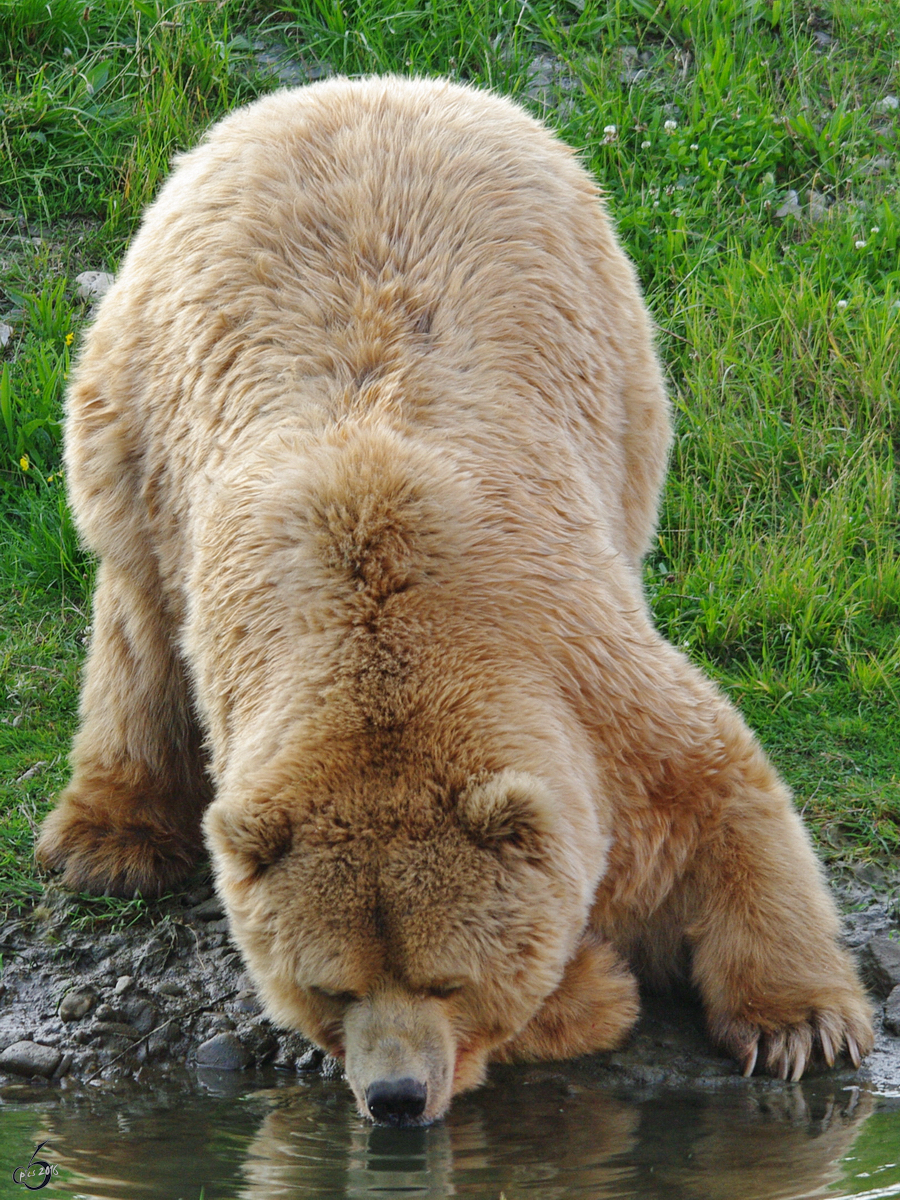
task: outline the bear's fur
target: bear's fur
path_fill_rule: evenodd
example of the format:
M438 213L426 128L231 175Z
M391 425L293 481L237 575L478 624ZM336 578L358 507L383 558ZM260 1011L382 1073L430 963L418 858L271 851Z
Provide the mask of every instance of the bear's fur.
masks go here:
M173 886L199 855L202 824L233 931L270 1015L342 1057L362 1113L399 1124L440 1118L454 1093L480 1083L488 1061L569 1057L619 1044L638 1014L637 976L657 985L685 973L702 997L712 1037L743 1066L797 1079L812 1058L859 1057L872 1046L870 1014L807 838L784 787L732 705L651 626L639 563L651 540L670 437L669 411L640 292L591 181L572 153L511 102L442 81L334 80L274 95L228 117L180 163L146 218L88 337L69 393L65 461L78 528L101 559L72 781L44 825L38 854L75 888L150 894Z

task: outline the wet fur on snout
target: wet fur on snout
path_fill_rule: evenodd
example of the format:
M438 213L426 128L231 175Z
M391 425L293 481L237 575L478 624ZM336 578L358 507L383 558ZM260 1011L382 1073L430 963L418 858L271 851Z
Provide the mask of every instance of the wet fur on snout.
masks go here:
M350 1004L343 1023L346 1042L345 1070L362 1115L371 1116L367 1099L370 1088L383 1081L414 1080L425 1088L425 1107L420 1117L401 1123L428 1124L446 1112L453 1091L456 1048L450 1021L438 998L410 997L398 989L382 988L364 999Z

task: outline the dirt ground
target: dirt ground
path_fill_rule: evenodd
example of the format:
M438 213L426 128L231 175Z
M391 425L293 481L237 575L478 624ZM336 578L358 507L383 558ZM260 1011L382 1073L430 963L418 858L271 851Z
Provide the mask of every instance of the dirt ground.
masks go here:
M310 1071L339 1076L342 1068L298 1035L280 1030L266 1021L230 936L222 907L209 883L199 883L181 897L150 906L148 915L127 928L110 929L85 921L75 899L51 884L41 904L0 924L3 972L0 984L0 1091L22 1087L127 1086L202 1068L237 1071L267 1064L292 1072ZM847 944L857 953L872 996L878 1030L876 1049L857 1074L843 1063L836 1068L856 1082L869 1082L877 1091L900 1087L900 924L896 885L874 887L853 877L833 881L843 911ZM688 999L648 998L638 1027L623 1050L593 1056L579 1065L597 1079L619 1085L726 1086L740 1079L736 1064L718 1054L706 1040L699 1011Z

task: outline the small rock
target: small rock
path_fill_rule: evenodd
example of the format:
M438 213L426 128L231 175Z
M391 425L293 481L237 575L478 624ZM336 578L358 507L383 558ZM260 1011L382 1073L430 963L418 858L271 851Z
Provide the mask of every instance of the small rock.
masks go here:
M241 992L236 998L234 1002L234 1006L238 1012L250 1015L257 1015L263 1010L254 991L249 989Z
M106 294L114 281L114 275L105 272L93 271L86 271L78 275L75 280L76 286L76 295L78 299L96 301Z
M172 946L165 944L160 938L149 938L140 953L140 957L134 962L134 975L156 975L164 970L173 953Z
M157 1010L151 1002L142 998L134 1000L125 1010L125 1015L130 1024L142 1035L150 1032L158 1022L158 1015Z
M198 920L205 921L221 920L224 916L224 909L221 901L218 896L214 895L188 910L187 915Z
M60 1062L62 1055L58 1049L30 1041L19 1041L8 1047L0 1055L0 1069L24 1076L52 1076Z
M196 1055L197 1065L231 1071L244 1069L251 1063L252 1055L232 1032L223 1032L216 1035L199 1046Z
M885 872L875 863L868 862L855 864L852 868L853 873L857 879L865 885L874 887L885 883L887 878Z
M294 1064L296 1072L308 1072L317 1071L321 1066L324 1056L324 1052L315 1046L308 1046L305 1051L296 1055Z
M161 1055L170 1047L181 1039L182 1031L180 1027L176 1022L172 1021L164 1025L152 1033L146 1042L148 1056L155 1057Z
M8 344L13 332L13 328L9 325L4 323L0 323L0 347L4 347Z
M133 983L133 978L128 975L122 975L117 981L114 990L116 994L121 994L127 991Z
M786 219L788 216L798 218L802 217L802 210L799 199L799 194L791 188L788 192L784 202L774 215L778 219Z
M876 107L883 112L895 112L900 110L900 99L893 95L887 95L877 102Z
M256 60L261 70L274 76L282 86L294 86L310 81L312 76L306 67L291 57L291 52L285 48L276 46L271 48L264 48L256 50Z
M814 222L820 222L826 219L828 215L828 206L826 198L823 194L811 189L808 195L808 215L810 220Z
M886 1031L896 1036L900 1036L900 985L894 987L889 996L885 1005L884 1022L884 1027Z
M94 1034L110 1035L134 1040L138 1035L136 1028L131 1024L121 1021L96 1021L93 1027Z
M294 1068L298 1070L316 1070L321 1059L322 1051L316 1051L304 1037L297 1032L282 1033L278 1036L278 1045L276 1054L274 1058L274 1066L284 1068ZM318 1056L314 1061L310 1056L314 1051Z
M322 1060L320 1066L320 1074L323 1079L342 1079L344 1072L344 1068L342 1063L329 1055L325 1055Z
M881 174L890 171L893 166L893 159L886 156L877 156L870 159L859 167L859 173L865 176L869 176Z
M878 997L888 997L900 983L900 936L895 932L889 936L880 935L872 938L863 951L860 957L860 965L865 980Z
M250 1051L257 1063L262 1063L267 1061L275 1055L278 1049L278 1039L268 1022L260 1021L241 1028L241 1041Z
M163 981L157 985L157 991L163 995L175 997L180 997L185 995L185 989L183 985L175 981Z
M96 999L96 992L91 988L75 988L66 993L61 1000L58 1011L58 1015L63 1022L72 1022L82 1019L92 1008Z
M54 1072L54 1078L58 1080L68 1074L73 1064L74 1056L71 1052L66 1052L57 1066Z
M207 1032L230 1032L236 1030L236 1024L228 1015L219 1011L206 1014L198 1019L198 1025Z
M229 925L227 919L218 919L206 918L206 928L207 936L204 940L207 945L218 946L224 944L227 940L229 929Z

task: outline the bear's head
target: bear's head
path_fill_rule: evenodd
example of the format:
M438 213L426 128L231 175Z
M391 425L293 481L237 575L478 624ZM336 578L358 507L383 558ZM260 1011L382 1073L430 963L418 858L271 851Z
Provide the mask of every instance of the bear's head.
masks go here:
M277 771L283 782L235 795L223 790L208 811L204 826L233 933L271 1019L284 1027L295 1028L342 1061L362 1114L382 1123L421 1126L442 1117L454 1094L481 1084L491 1052L522 1030L557 986L585 924L596 877L579 832L565 817L564 799L546 779L510 768L459 775L419 760L414 768L379 756L335 772L333 762Z

